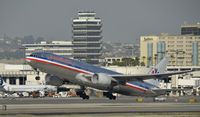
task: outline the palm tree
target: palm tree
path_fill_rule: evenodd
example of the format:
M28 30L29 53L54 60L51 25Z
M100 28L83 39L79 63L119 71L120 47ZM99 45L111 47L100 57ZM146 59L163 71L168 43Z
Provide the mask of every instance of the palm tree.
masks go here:
M155 54L154 55L155 66L157 63L157 56L159 55Z
M152 60L151 62L152 58L153 57L148 57L148 66L149 68L151 64L152 66Z
M144 62L146 58L144 55L143 58L142 56L143 62Z

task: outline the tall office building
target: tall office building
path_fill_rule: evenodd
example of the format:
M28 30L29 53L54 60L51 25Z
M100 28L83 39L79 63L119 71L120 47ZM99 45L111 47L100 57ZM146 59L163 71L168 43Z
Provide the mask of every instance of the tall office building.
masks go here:
M100 60L102 47L102 40L101 42L102 37L101 32L102 34L102 23L101 19L96 17L96 13L92 11L84 11L82 12L78 12L78 18L74 18L73 20L72 29L73 36L72 34L74 49L73 53L74 59L76 59L80 60L93 64L98 64Z
M199 66L200 56L200 36L194 35L161 35L159 36L141 36L140 41L140 59L144 62L146 66L150 66L154 65L160 61L165 55L166 53L171 58L169 62L169 65L172 66Z
M196 23L198 24L192 24L188 25L190 24L185 24L181 26L181 35L188 35L186 34L195 35L200 35L200 23Z

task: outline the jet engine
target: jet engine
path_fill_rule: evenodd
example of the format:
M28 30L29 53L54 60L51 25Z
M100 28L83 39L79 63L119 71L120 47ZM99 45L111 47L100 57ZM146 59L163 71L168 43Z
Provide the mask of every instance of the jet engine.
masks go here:
M92 78L91 79L92 83L100 85L108 86L112 85L111 84L112 77L109 76L103 73L97 73L99 74L94 74Z
M64 82L61 78L58 77L53 75L47 74L45 78L46 84L49 85L57 86L61 86Z

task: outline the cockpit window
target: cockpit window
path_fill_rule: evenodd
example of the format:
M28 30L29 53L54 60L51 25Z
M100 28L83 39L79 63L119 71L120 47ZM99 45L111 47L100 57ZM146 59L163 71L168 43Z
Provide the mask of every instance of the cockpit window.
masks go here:
M37 54L33 53L29 55L32 57L37 57Z
M50 58L48 57L52 55L48 53L44 53L36 52L37 53L32 53L28 56L35 57L48 58Z

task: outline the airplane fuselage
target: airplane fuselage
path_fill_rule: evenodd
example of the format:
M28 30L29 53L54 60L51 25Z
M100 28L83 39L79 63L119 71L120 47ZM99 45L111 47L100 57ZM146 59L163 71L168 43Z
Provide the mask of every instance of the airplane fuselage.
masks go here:
M89 75L97 73L116 74L121 74L119 73L101 68L95 66L91 66L86 64L79 64L79 61L73 61L69 59L59 56L51 54L49 54L49 55L41 57L34 57L34 56L26 58L26 59L33 68L36 68L43 72L57 76L62 79L67 80L75 84L82 86L90 87L102 90L109 90L109 88L105 86L92 83L90 79L86 77L77 77L81 74L82 75ZM157 96L157 94L150 89L155 87L143 81L133 81L131 82L124 82L126 83L116 85L112 87L113 89L112 88L113 93L119 93L124 95L135 96Z

